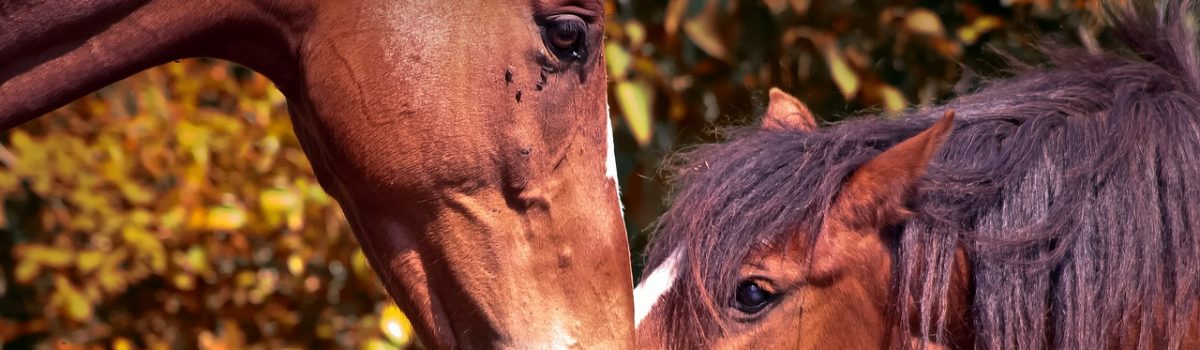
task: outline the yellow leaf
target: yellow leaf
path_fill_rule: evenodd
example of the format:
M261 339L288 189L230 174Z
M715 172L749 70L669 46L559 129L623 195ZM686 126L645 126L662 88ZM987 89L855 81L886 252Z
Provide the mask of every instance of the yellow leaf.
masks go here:
M272 84L267 91L267 100L275 106L279 106L283 105L286 101L285 96Z
M257 143L260 152L254 162L254 169L260 173L269 172L272 168L276 159L276 155L281 148L281 141L277 136L267 135Z
M203 248L196 246L192 246L181 259L176 260L182 267L191 272L198 273L203 273L209 271L210 268L208 258Z
M25 153L26 151L38 148L37 144L29 133L21 129L14 129L9 132L9 142L13 149L13 152L19 154Z
M902 93L894 87L889 85L881 85L879 89L879 93L884 103L885 110L891 113L901 112L907 106L907 102Z
M77 231L81 231L85 232L96 231L97 225L96 221L93 217L85 215L74 215L70 220L69 227Z
M55 281L55 292L60 310L70 319L79 322L87 321L91 319L93 310L91 305L84 295L78 291L66 277L58 275Z
M299 210L302 203L300 196L295 192L279 188L271 188L263 191L260 195L260 204L263 210L270 213L286 213Z
M623 46L613 41L608 41L605 46L605 58L608 69L610 79L614 81L620 81L626 79L632 60L631 55L627 52Z
M152 202L156 197L154 193L135 183L127 182L123 182L119 185L119 189L125 199L131 203L137 205L146 205Z
M33 280L40 272L40 265L35 261L31 259L22 259L17 262L14 273L16 281L19 283L26 284Z
M636 48L641 46L645 42L646 36L646 30L642 23L635 20L625 21L625 33L630 42L630 47Z
M240 288L246 288L250 287L254 285L256 281L256 276L253 272L247 271L242 271L237 274L235 278L235 285Z
M111 207L109 200L103 193L88 188L78 187L67 195L68 199L80 208L83 212L96 212ZM81 223L81 225L85 225L88 223Z
M351 267L354 272L357 276L364 277L370 277L371 271L367 259L363 253L361 249L356 249L354 253L351 258Z
M176 288L185 291L189 291L194 289L195 285L195 280L193 276L183 273L176 273L173 277L173 282Z
M304 223L304 213L300 210L289 212L286 216L286 225L290 230L297 231L303 227Z
M297 254L292 254L287 260L287 265L290 272L294 275L298 276L303 274L305 270L305 263L304 259Z
M63 268L73 264L73 257L71 252L65 249L54 247L39 245L25 245L22 250L21 259L33 261L45 267L58 268Z
M836 47L836 45L828 45L825 50L825 56L832 78L842 94L847 100L851 99L856 96L860 87L860 82L856 72L851 68Z
M182 225L184 220L185 210L181 207L176 206L169 210L164 214L160 216L159 225L160 227L169 231L174 231L179 229Z
M300 192L304 194L305 200L317 206L325 206L334 204L332 198L326 193L322 187L312 182L300 179L295 182L297 188L302 190Z
M156 272L161 272L165 270L167 257L163 245L157 238L142 228L134 226L126 226L122 231L122 235L125 240L135 248L135 256L147 259L151 269Z
M905 24L908 29L915 33L933 36L940 36L944 35L945 30L943 25L938 16L933 12L927 9L921 8L917 8L909 12L905 19Z
M127 339L123 337L118 337L113 340L111 347L112 350L133 350L132 343Z
M398 350L398 347L386 341L377 338L373 338L365 342L362 349L367 350Z
M44 147L38 147L39 143L28 133L20 129L13 129L9 135L9 140L15 160L11 165L13 175L18 176L27 176L34 177L35 182L37 179L49 178L45 173L47 158L47 149Z
M318 339L331 339L334 335L335 332L333 327L328 323L323 322L317 326L315 332Z
M272 104L268 101L264 101L260 100L253 103L255 114L255 121L258 125L262 126L269 125L271 117L271 112Z
M635 81L620 81L616 83L616 97L626 123L639 145L644 146L651 140L652 135L653 121L651 113L654 101L653 88L644 81L639 80Z
M399 308L391 303L389 303L383 310L380 317L379 326L380 331L394 344L402 348L406 347L413 341L413 329L411 323Z
M992 30L999 28L1003 26L1003 20L998 17L990 15L985 15L977 18L968 25L958 29L958 36L961 41L968 45L977 42L982 35Z
M269 296L276 293L279 280L278 276L274 269L263 269L258 271L258 274L255 276L254 287L248 294L249 300L252 304L260 304Z
M77 269L82 273L87 274L100 267L104 259L104 254L100 252L90 250L79 253L76 265Z
M121 269L121 266L129 255L125 250L121 249L113 253L106 256L106 259L96 275L102 289L111 295L114 295L123 292L127 286L127 282L126 277Z
M149 212L145 210L138 209L130 212L128 218L128 225L134 225L144 227L149 226L153 223L154 219L154 215Z
M217 206L209 209L205 218L206 228L210 230L223 230L227 231L239 229L245 225L247 221L247 216L244 210L233 206Z

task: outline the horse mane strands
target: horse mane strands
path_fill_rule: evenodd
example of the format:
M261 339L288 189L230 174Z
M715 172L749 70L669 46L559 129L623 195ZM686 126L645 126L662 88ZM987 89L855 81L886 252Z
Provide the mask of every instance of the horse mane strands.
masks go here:
M983 349L1106 348L1179 348L1200 302L1200 195L1200 54L1194 1L1172 0L1146 11L1128 2L1109 6L1114 32L1127 51L1096 51L1056 44L1042 46L1049 60L1046 66L1015 64L1016 74L1008 79L987 82L978 90L941 106L911 111L901 119L860 119L813 131L749 128L733 132L726 143L702 145L675 155L672 205L656 225L656 235L648 249L647 269L653 269L677 249L681 252L677 283L663 298L666 332L679 341L678 348L699 348L722 333L723 320L712 312L726 307L736 281L738 265L763 244L780 244L797 237L813 242L830 203L849 174L867 159L929 127L949 107L957 111L955 130L933 161L912 202L913 217L898 228L895 298L919 302L918 316L896 309L898 324L920 324L917 344L897 340L893 347L904 348L946 341L948 306L941 303L949 293L957 248L965 248L972 273L969 317L975 343L952 346Z

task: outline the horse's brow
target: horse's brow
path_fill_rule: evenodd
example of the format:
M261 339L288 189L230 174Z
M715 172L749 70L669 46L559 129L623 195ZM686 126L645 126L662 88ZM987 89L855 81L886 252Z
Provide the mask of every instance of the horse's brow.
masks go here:
M659 264L634 290L635 314L635 328L639 325L644 318L649 314L653 307L674 284L677 274L677 264L682 252L682 248L676 248L666 260Z

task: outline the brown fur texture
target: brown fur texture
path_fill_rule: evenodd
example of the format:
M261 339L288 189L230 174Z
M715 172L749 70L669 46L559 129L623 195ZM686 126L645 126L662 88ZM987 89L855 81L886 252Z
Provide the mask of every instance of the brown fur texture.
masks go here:
M243 63L272 79L288 99L296 131L323 187L340 202L363 249L393 298L412 319L425 345L432 348L625 348L632 345L632 287L628 249L614 179L606 177L607 138L606 81L602 47L605 14L602 0L414 1L342 0L174 0L0 1L0 123L0 128L10 128L147 67L183 57L210 56ZM568 60L551 50L545 36L554 16L578 16L582 30L581 58Z

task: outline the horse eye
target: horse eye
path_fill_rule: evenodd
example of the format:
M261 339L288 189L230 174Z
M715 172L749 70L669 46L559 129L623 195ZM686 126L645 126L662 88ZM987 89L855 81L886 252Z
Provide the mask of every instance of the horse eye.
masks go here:
M586 40L587 24L579 17L575 15L565 14L547 17L543 37L548 46L559 59L566 60L581 60L587 56L586 48L585 44Z
M753 314L758 312L767 306L772 299L773 294L768 291L761 286L758 281L750 280L745 280L739 284L735 292L735 305L737 309L748 314Z

